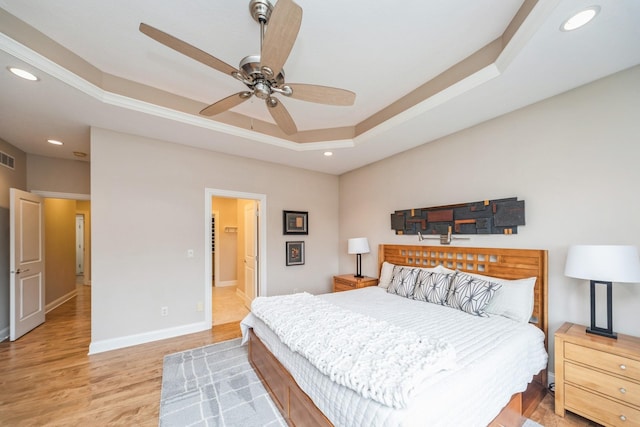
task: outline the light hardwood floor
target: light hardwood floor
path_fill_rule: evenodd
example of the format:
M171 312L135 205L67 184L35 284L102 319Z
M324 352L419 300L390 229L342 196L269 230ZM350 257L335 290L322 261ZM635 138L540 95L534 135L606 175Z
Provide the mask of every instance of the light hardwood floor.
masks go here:
M180 337L89 356L87 354L90 341L90 287L81 286L77 297L49 313L45 323L13 343L7 341L0 343L0 426L157 426L161 384L163 355L234 338L240 336L239 323L215 326L212 330Z
M164 355L234 338L240 336L239 323L214 326L213 330L89 356L87 354L90 341L90 287L80 286L78 296L47 314L47 322L13 343L7 341L0 343L0 425L5 426L157 426L162 374L162 363ZM531 418L547 427L582 427L595 425L569 413L564 419L553 414L553 399L549 394L534 413Z

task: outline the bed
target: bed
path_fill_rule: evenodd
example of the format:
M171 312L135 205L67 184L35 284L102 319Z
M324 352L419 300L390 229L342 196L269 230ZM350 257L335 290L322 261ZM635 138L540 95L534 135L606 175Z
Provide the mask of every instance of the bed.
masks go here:
M507 280L510 286L520 283L517 279L534 278L532 314L528 322L515 322L502 316L489 315L480 322L469 314L438 305L390 294L381 286L319 296L324 301L380 320L404 328L417 330L430 323L430 335L451 341L457 353L456 367L436 373L423 382L406 406L393 407L362 396L351 389L335 382L312 365L299 353L291 351L278 337L274 329L250 314L243 324L249 344L249 359L279 409L289 424L298 426L363 425L474 425L513 426L520 425L523 418L534 410L546 392L547 306L547 253L543 250L480 248L407 245L380 245L378 255L381 274L387 274L390 263L394 268L427 269L441 268ZM499 364L501 373L491 366L484 363ZM463 332L459 335L450 335L456 328ZM521 353L501 359L513 351Z

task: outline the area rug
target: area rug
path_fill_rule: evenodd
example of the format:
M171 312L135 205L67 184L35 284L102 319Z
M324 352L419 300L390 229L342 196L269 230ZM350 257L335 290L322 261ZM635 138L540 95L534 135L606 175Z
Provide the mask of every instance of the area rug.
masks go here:
M159 425L163 427L185 427L189 426L208 427L248 427L279 426L286 427L286 423L277 409L248 361L248 347L240 345L240 338L165 356L164 360Z
M163 427L266 427L283 427L287 425L248 361L248 346L240 346L240 338L165 356L164 360L159 425ZM531 420L526 420L522 427L543 427Z

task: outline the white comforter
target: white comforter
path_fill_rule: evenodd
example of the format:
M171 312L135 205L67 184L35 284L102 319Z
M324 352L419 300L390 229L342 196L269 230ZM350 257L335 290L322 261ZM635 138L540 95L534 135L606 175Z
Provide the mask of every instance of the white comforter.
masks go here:
M373 399L385 405L397 408L406 407L413 392L426 378L443 369L452 369L455 365L455 352L452 346L443 340L432 339L373 318L348 310L307 293L257 298L252 303L251 311L278 335L281 341L293 351L302 355L331 380L350 388L364 397Z
M528 383L547 364L547 354L544 348L544 334L533 325L523 324L498 316L481 318L450 308L388 294L382 288L369 287L358 290L322 295L327 301L420 334L449 342L456 350L456 368L438 373L424 380L406 408L396 409L371 399L364 398L352 390L334 382L311 364L302 356L289 350L269 327L250 313L243 321L241 326L246 333L248 327L253 327L255 333L290 372L300 386L335 426L486 426L508 402L513 394L525 390Z

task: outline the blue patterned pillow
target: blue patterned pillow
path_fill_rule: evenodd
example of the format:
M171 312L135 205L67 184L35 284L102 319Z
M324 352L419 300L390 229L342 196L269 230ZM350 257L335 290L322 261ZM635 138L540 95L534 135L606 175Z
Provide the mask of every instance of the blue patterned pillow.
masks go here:
M446 303L450 288L451 280L455 273L441 273L422 271L418 275L413 298L419 300L442 305L445 305Z
M417 271L415 268L398 266L395 266L393 270L393 275L391 283L387 289L388 293L394 294L405 297L412 298L416 281Z
M458 272L453 279L447 299L446 305L480 317L488 317L484 309L495 293L502 285L477 278L461 272Z

